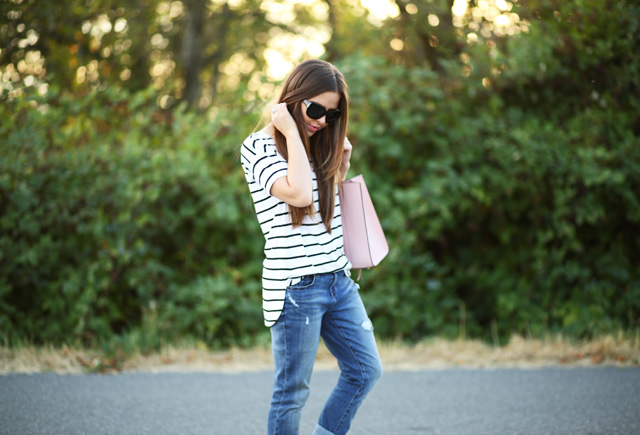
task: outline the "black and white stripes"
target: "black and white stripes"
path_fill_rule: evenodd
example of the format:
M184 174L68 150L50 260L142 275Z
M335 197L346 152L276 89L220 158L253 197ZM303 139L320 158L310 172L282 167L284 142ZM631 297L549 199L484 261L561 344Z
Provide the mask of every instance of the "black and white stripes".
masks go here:
M337 194L331 235L327 232L318 212L314 217L307 216L299 228L292 227L287 204L270 194L271 188L276 179L287 175L287 161L277 152L274 139L263 132L252 133L244 142L241 151L241 162L252 197L258 220L266 240L262 282L263 308L265 325L269 327L275 324L281 312L284 302L286 288L301 277L306 275L330 272L352 268L344 253L339 198ZM319 210L316 176L313 171L313 197L316 210Z

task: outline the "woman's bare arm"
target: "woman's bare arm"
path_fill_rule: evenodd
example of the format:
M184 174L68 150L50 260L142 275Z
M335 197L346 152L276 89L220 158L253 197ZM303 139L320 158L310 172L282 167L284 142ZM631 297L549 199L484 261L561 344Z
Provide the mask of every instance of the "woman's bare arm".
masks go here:
M310 205L313 201L312 174L310 164L294 119L288 111L285 103L281 103L275 106L275 110L272 113L272 120L273 126L277 129L285 136L286 140L288 155L288 161L287 176L279 178L273 183L270 194L287 203L296 207L305 207Z

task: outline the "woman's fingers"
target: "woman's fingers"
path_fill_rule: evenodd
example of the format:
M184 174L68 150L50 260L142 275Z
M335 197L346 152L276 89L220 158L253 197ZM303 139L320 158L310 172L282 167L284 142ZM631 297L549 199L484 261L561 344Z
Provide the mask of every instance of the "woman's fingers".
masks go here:
M281 132L287 136L287 132L298 131L294 120L287 108L286 103L280 103L275 105L272 109L271 115L271 119L274 126Z

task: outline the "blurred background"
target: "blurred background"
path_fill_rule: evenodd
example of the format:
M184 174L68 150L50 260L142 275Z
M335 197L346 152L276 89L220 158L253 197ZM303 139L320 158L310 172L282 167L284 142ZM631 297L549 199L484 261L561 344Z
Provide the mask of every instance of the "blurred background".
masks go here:
M334 62L347 78L351 96L349 137L354 146L351 175L364 174L390 244L390 253L380 266L363 272L361 293L380 338L415 342L428 337L477 338L500 345L514 333L534 338L557 332L578 338L623 331L637 334L640 320L640 4L631 0L412 0L173 0L0 0L0 342L117 347L151 352L167 344L187 341L212 349L268 343L269 334L262 321L260 287L263 241L237 155L243 139L261 125L261 117L290 68L309 57Z

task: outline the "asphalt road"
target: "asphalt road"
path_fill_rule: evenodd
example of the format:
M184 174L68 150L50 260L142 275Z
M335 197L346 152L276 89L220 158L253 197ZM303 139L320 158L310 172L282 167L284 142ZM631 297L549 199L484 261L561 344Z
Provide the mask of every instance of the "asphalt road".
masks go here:
M457 369L386 373L362 407L354 422L350 435L393 435L440 434L445 435L526 434L627 435L640 434L640 368L604 368L515 369L474 370ZM235 374L205 373L131 373L116 375L68 375L44 374L0 376L0 434L158 434L191 434L256 435L265 433L272 378L271 372ZM319 371L314 373L311 396L303 413L301 434L310 434L323 403L338 376L336 371Z

